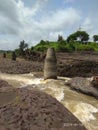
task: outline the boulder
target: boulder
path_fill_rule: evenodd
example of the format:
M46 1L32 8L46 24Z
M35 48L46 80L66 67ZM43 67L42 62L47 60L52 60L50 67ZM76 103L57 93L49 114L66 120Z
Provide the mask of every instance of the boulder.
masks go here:
M98 87L97 84L98 86L97 82L98 84L97 80L96 82L94 78L93 81L91 78L91 80L86 78L80 77L76 77L74 78L73 78L67 82L65 84L69 86L72 90L77 90L75 91L81 92L88 95L92 96L98 99Z
M9 83L3 80L0 80L0 93L3 92L7 92L13 89L13 87L12 86L8 84Z

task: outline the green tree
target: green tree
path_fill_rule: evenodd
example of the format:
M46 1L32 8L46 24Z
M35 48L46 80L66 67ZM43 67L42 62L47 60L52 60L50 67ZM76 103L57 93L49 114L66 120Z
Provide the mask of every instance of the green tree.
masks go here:
M88 41L89 40L89 36L87 32L83 31L78 31L74 33L69 36L68 35L67 42L73 41L71 40L75 41L79 41L83 43Z
M75 38L81 42L87 42L89 40L89 36L87 32L85 31L77 31L77 33L76 31L74 35L77 37Z
M70 41L74 41L78 39L76 38L75 34L72 34L68 36L67 39L68 44Z
M45 42L47 41L41 40L39 44L43 45L47 43Z
M58 35L58 40L56 41L60 42L58 41L63 41L64 40L62 36L60 35Z
M94 35L93 38L94 42L98 41L98 35Z
M19 49L20 55L22 55L23 57L25 49L26 49L28 48L28 44L26 43L25 42L24 40L20 42Z

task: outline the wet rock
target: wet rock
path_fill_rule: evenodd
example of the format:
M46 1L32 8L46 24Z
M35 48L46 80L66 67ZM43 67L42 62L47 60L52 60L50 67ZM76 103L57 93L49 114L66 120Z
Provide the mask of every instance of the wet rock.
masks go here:
M88 95L92 96L98 99L98 89L96 89L95 84L96 83L95 80L91 81L93 80L89 80L86 78L80 77L77 77L73 78L64 84L67 84L69 86L71 86L69 87L73 90L76 90L77 92L81 92Z
M13 87L6 82L7 81L1 80L0 81L0 92L7 92L13 89Z
M15 89L16 88L14 88L5 81L1 80L0 81L0 106L10 102L16 97L17 93Z
M0 124L3 124L1 125L0 126L0 130L2 128L5 130L86 130L86 129L78 119L72 114L60 103L54 98L49 95L45 93L34 89L32 91L26 88L21 88L23 89L17 89L18 93L14 101L1 107L0 108ZM10 129L4 129L6 127Z

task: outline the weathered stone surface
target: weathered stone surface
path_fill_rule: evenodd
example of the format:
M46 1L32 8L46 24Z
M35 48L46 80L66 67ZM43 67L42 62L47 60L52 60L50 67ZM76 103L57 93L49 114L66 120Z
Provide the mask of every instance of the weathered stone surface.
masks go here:
M6 81L2 80L0 80L0 92L5 92L9 91L13 89L11 85L9 85Z
M70 88L79 92L81 92L88 95L92 96L98 99L98 89L96 89L96 87L94 85L95 82L93 80L93 82L87 79L88 78L78 77L74 77L76 78L72 78L70 81L69 80L66 84L70 86Z
M44 67L44 79L57 79L57 61L55 53L55 50L53 48L49 48L47 51L45 62Z
M10 103L0 107L0 130L2 129L3 130L86 130L86 129L78 119L72 114L60 103L54 98L47 94L43 92L36 90L31 90L24 88L20 89L18 89L18 93L14 101Z
M16 97L17 93L15 89L16 88L14 88L5 81L1 80L0 81L0 106L10 102L11 101Z

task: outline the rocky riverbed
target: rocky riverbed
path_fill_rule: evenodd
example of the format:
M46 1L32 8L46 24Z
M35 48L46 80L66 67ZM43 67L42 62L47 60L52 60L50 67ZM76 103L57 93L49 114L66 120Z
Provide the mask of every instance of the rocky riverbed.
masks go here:
M52 129L59 130L86 130L86 129L80 121L70 112L69 112L67 108L66 108L54 98L51 96L43 92L36 89L30 88L29 86L24 88L16 89L13 90L13 87L6 82L4 81L0 81L0 83L3 83L0 86L0 130L41 130L41 129L46 130L54 130ZM2 101L1 99L2 96ZM3 100L6 99L5 101Z
M95 54L88 53L90 54L74 53L58 53L57 56L57 61L58 76L62 76L73 77L82 76L83 79L72 79L70 83L69 84L70 88L83 93L97 97L97 90L92 91L92 86L91 86L90 90L87 82L84 77L88 77L97 76L98 74L98 60L97 58L98 54L93 53ZM65 88L60 81L57 81L56 85L51 86L51 83L53 82L49 82L49 84L43 85L40 84L37 86L39 90L40 89L42 88L42 92L44 90L48 93L55 97L56 96L60 94L58 93L64 91L61 96L59 96L58 100L62 101L62 102L70 111L75 113L79 120L80 119L85 125L90 130L97 130L98 126L96 123L97 121L97 115L93 116L91 113L95 112L96 113L98 109L94 102L98 102L94 99L90 98L92 102L90 103L93 105L89 105L89 100L85 99L89 97L82 98L83 95L81 95L81 99L79 98L80 96L78 96L78 100L79 100L78 104L77 104L76 93L72 92L72 93L68 95L66 94L69 92L69 88L67 93L65 90ZM13 80L13 85L15 80L16 83L16 78L19 86L20 82L24 84L28 84L32 80L32 84L33 84L33 80L30 78L26 81L25 74L21 80L20 80L21 76L20 74L30 73L35 74L34 77L38 78L43 77L43 70L44 62L33 61L29 61L18 59L15 61L9 60L11 59L6 59L0 58L0 67L1 75L2 79L5 79L9 81ZM14 108L13 103L14 105L14 100L21 100L17 98L16 99L18 93L22 94L24 92L23 91L28 93L28 90L22 89L21 93L20 90L16 92L16 89L11 86L6 82L1 80L0 83L0 91L1 91L0 95L0 99L4 99L0 101L1 109L1 113L2 117L0 119L0 126L2 130L7 130L7 128L11 129L11 130L16 126L12 123L11 127L8 122L5 121L5 116L3 111L3 115L2 116L2 111L6 109L7 107L8 118L11 113L12 113L16 115L18 114L12 112ZM79 110L83 108L83 110L81 110L81 112L77 112L79 111L74 112L77 106L78 107L81 106L81 108L79 108ZM87 114L85 118L79 115L77 115L84 111L85 110L84 114ZM77 129L82 129L83 125L79 124ZM71 100L69 95L72 95L76 99L72 101L73 97ZM20 120L18 124L17 129L19 128L22 121ZM89 123L89 120L90 119L95 121L91 123ZM25 127L21 124L21 128L26 127L28 126L26 125ZM93 91L96 95L91 94ZM16 103L16 107L17 109L17 105L20 105ZM83 106L87 107L87 113L85 107ZM13 122L12 118L11 117L11 122ZM30 126L28 125L30 129L31 127L31 123ZM6 75L7 72L10 75ZM36 88L36 85L32 86ZM68 102L65 102L67 98ZM25 80L25 82L20 81ZM50 87L51 87L51 91L50 92ZM13 109L10 109L11 106ZM82 99L84 100L82 103ZM5 107L3 110L3 106ZM82 85L87 84L84 86ZM89 117L89 119L88 119L88 115ZM1 74L4 73L6 74ZM87 92L90 91L89 93ZM87 103L85 102L88 101ZM77 105L80 104L79 106ZM18 121L18 116L17 119ZM53 83L54 84L54 80Z

